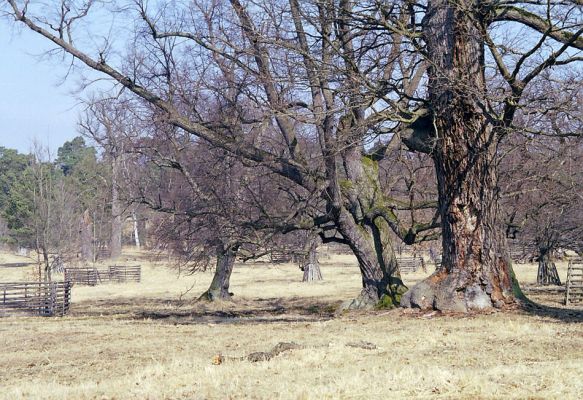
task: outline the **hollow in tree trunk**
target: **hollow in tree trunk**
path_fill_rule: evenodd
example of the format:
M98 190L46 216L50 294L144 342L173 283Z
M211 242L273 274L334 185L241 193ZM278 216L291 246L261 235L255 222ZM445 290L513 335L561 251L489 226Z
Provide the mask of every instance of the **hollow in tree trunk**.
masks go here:
M317 249L319 241L318 236L313 238L309 238L309 246L306 263L303 266L303 277L302 281L307 282L318 281L323 279L321 272L319 263L317 255Z
M441 267L432 275L412 288L403 298L403 305L428 309L465 312L503 306L514 301L520 291L514 280L505 239L497 224L497 177L495 160L498 134L486 118L482 106L485 102L484 55L483 43L477 24L479 12L469 0L453 3L447 0L429 0L424 30L430 62L428 88L436 139L433 154L438 184L439 208L442 225L443 258Z
M537 277L537 285L561 285L561 283L556 266L552 258L552 250L545 248L539 248L539 261Z
M216 266L214 276L209 289L200 296L198 300L215 301L219 300L223 301L231 299L232 295L229 291L230 279L234 265L238 249L238 245L224 245L221 243L216 246Z

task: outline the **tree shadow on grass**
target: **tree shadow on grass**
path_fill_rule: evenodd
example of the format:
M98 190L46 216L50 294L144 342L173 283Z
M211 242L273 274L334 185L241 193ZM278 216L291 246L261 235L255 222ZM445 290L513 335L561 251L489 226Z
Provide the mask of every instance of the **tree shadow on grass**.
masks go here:
M541 304L534 299L528 298L520 304L520 310L525 313L541 317L553 319L567 323L583 323L583 303L577 308L572 308L553 306L546 304Z
M142 297L120 298L89 300L74 304L69 315L73 317L99 317L134 320L152 320L175 325L200 324L248 324L279 323L283 322L294 323L323 321L333 318L339 303L326 301L315 298L306 298L294 297L290 298L242 299L226 302L211 303L202 301L192 302L185 302L174 299L162 299Z
M30 266L36 264L33 262L13 262L9 263L2 263L0 264L0 268L22 268Z

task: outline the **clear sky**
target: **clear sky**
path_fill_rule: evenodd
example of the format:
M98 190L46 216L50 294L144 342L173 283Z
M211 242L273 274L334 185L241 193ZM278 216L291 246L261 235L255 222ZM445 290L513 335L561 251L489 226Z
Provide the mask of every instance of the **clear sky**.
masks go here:
M43 145L49 147L53 153L66 141L78 135L77 126L78 115L82 108L73 92L79 81L79 76L69 77L64 84L61 84L68 69L56 59L52 60L41 59L37 56L51 48L47 41L25 30L12 28L8 21L0 19L0 146L16 149L21 152L29 153L33 140L37 140Z

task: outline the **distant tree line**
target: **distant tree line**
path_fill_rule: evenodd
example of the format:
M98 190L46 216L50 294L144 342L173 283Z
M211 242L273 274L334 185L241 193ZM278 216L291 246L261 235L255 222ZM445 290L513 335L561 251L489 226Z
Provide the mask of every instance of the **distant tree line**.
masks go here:
M121 232L120 219L128 215L130 209L126 206L112 209L112 191L113 185L111 164L105 159L99 157L95 148L87 145L83 137L79 136L59 147L55 158L41 145L34 145L30 154L21 154L14 150L0 147L0 217L3 227L0 237L1 243L14 249L33 250L38 257L41 279L51 280L51 270L59 264L82 263L91 263L95 261L101 249L110 249L115 242L121 250ZM112 257L119 256L119 252Z

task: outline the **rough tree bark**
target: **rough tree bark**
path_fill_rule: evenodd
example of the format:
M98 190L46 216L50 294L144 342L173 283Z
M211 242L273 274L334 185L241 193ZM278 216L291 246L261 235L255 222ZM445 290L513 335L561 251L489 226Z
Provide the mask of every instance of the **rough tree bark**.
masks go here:
M209 289L200 296L198 300L215 301L221 300L222 301L230 300L233 294L229 292L230 279L238 250L238 245L225 245L221 243L216 246L216 266L214 276Z
M343 206L339 207L336 222L339 231L356 257L361 271L363 288L359 296L355 299L345 303L342 307L349 309L364 309L378 307L391 307L400 304L401 296L407 291L407 287L402 282L391 238L391 228L385 218L381 216L385 203L380 185L378 171L378 163L367 157L363 157L359 147L352 147L343 155L344 167L348 180L339 183L348 207Z
M442 224L443 257L441 267L432 275L411 289L403 298L403 305L429 309L465 312L503 306L515 299L512 270L504 236L497 227L497 177L495 163L498 136L494 128L486 118L482 106L485 102L484 50L482 36L478 26L481 15L473 1L463 0L453 3L447 0L429 0L423 29L430 61L429 76L429 98L435 135L433 154L438 183L439 207Z
M552 258L552 250L548 248L539 247L539 260L537 278L537 285L561 285L561 283L556 266Z

